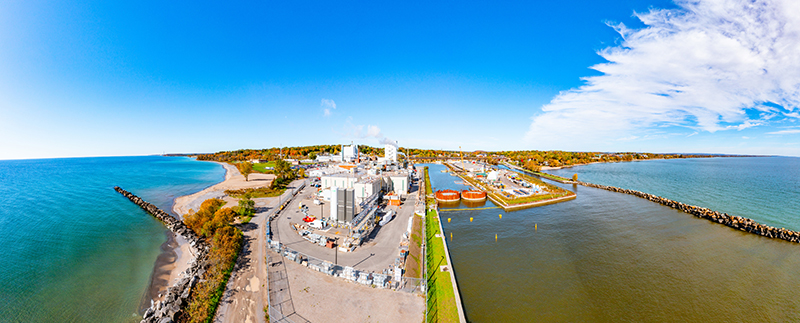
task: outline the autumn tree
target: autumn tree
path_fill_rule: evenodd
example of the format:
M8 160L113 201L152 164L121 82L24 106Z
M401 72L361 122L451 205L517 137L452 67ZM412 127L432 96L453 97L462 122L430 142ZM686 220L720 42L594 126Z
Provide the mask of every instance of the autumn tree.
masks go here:
M239 202L237 210L238 215L243 217L246 216L253 216L255 213L255 201L254 201L247 196L239 200Z
M245 177L246 181L249 181L249 176L253 171L253 165L249 162L240 162L242 163L237 163L237 167L241 174Z
M230 224L237 214L232 208L221 208L224 203L221 199L209 199L202 203L198 212L188 215L183 222L208 240L211 246L208 256L210 266L203 275L202 279L193 287L190 299L187 304L182 315L178 318L177 322L209 322L213 317L240 250L242 245L242 232Z

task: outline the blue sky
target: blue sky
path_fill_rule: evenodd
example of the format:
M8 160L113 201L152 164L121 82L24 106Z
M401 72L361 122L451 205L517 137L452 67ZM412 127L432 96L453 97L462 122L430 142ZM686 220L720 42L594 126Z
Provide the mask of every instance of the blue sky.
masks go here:
M758 2L719 0L693 2L649 1L590 1L393 3L355 2L262 2L213 3L16 1L0 2L0 159L155 154L165 152L208 152L237 149L353 142L376 146L386 137L408 147L477 150L546 149L606 151L687 152L800 155L800 54L800 8L788 0Z

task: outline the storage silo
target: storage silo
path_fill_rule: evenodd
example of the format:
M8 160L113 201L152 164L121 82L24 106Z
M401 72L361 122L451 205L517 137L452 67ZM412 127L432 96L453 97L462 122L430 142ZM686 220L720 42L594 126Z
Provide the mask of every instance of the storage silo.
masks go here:
M349 188L345 190L345 198L344 202L345 208L344 212L345 216L345 221L350 222L353 220L355 211L355 192L353 188Z

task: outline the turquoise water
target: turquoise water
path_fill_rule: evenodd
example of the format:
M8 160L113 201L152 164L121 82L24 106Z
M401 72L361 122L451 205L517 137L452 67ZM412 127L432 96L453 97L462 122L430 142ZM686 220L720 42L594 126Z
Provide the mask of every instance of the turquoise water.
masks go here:
M750 218L765 224L800 231L800 168L800 158L784 157L751 157L747 158L710 158L659 160L619 163L593 164L557 170L547 171L554 174L571 178L573 174L578 174L579 180L646 192L689 204L706 207L718 211Z
M0 322L133 322L139 320L138 308L148 285L155 260L166 237L163 225L112 189L116 184L165 210L170 210L174 198L201 190L224 179L224 169L217 164L197 161L188 158L151 156L147 157L122 157L0 161L0 259L4 259L0 271L0 299Z
M461 205L458 210L441 212L441 216L467 318L473 322L800 322L800 299L796 294L800 287L800 244L767 238L731 229L637 197L587 187L556 184L577 193L576 200L511 212L495 209L470 210ZM693 174L693 179L676 186L678 192L699 202L714 201L714 209L738 210L743 200L769 200L776 191L793 192L796 162L790 159L757 158L750 160L723 159L681 160L584 166L600 174L605 166L618 167L618 176L633 177L656 188L666 179L676 181L674 173ZM765 203L772 211L748 215L793 223L776 214L794 214L786 211L796 202L777 198ZM458 178L440 172L442 165L430 165L432 186L437 189L462 189ZM577 167L563 171L562 176L578 172L580 179L591 181L590 175ZM735 181L735 187L714 182L738 174L749 174ZM624 175L626 167L637 168L637 175ZM770 169L769 176L754 176L763 169ZM728 193L738 188L751 188L734 195ZM494 206L488 200L483 208ZM633 188L629 185L605 183Z

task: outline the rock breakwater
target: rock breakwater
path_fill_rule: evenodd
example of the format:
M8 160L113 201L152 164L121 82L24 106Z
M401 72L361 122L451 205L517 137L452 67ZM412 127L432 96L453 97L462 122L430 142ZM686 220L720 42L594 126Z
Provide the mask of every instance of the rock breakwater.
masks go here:
M632 195L658 203L710 221L725 225L732 228L770 238L784 240L797 243L800 242L800 232L793 231L783 228L778 228L758 223L751 219L737 216L733 216L706 208L689 205L651 194L647 193L610 186L601 185L579 181L576 183L584 186L602 189L610 191Z
M209 266L208 257L209 245L199 236L182 222L152 204L147 202L135 195L119 187L114 187L115 190L162 222L174 233L181 236L188 241L194 251L195 258L190 261L187 270L183 272L177 282L172 286L168 288L163 300L154 303L144 312L142 323L160 323L175 322L182 314L182 310L188 303L191 293L191 289L201 280L203 275Z

